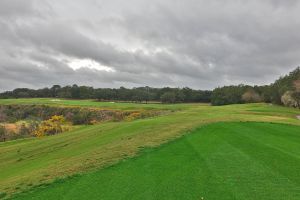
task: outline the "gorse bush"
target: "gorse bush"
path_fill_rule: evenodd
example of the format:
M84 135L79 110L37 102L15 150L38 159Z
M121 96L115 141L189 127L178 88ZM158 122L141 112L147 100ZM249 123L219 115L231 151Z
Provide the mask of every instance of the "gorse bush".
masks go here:
M54 135L60 133L64 131L63 126L64 122L65 124L65 119L63 116L59 116L55 115L49 119L42 122L33 133L35 136L40 137L47 135Z
M132 121L137 119L141 119L155 116L159 115L159 113L155 112L146 112L142 111L140 112L133 112L126 116L125 119L127 121Z

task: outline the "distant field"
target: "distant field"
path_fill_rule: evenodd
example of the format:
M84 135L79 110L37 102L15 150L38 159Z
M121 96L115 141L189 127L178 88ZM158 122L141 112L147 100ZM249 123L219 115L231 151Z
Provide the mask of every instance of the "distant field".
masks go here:
M81 173L85 174L88 171L97 171L94 173L105 173L102 168L139 154L144 155L141 150L150 147L156 147L187 134L204 125L217 122L224 122L228 121L235 122L245 121L266 122L273 122L297 125L300 125L300 121L295 117L300 114L300 110L265 104L229 105L231 106L212 107L206 104L177 104L173 105L155 104L140 104L99 102L84 100L68 100L54 101L51 99L18 99L16 100L0 100L0 104L44 104L56 106L80 106L97 107L107 109L121 109L125 110L146 109L173 110L174 112L160 116L128 122L106 122L98 125L88 126L82 126L77 129L58 135L41 138L32 138L21 140L0 143L0 193L6 193L8 197L11 194L22 191L26 191L34 186L51 182L57 178L61 178L70 175ZM245 131L239 131L240 126L236 125L232 125L232 127L238 127L235 134L230 136L239 138L239 132L244 135ZM274 125L274 135L277 129L284 127L290 127L285 125ZM45 190L38 189L38 195L44 195ZM65 181L66 187L61 186L63 192L68 187L68 181ZM291 132L294 136L296 142L298 139L297 132ZM56 188L55 184L49 187L49 196L53 188ZM129 194L133 191L124 191L119 194ZM126 175L118 174L114 176L122 176L125 182ZM227 129L221 126L217 126L221 131ZM145 173L138 173L135 175L143 177ZM291 126L290 130L296 130L298 127ZM250 128L245 127L245 130L251 130L252 124L250 123ZM116 188L123 182L111 183L116 184ZM143 189L134 187L132 189L138 191ZM178 185L181 187L190 187L190 185ZM272 124L268 124L267 126L271 131ZM185 172L182 171L182 180L185 176ZM257 130L262 134L264 128ZM155 190L151 191L145 191L154 194ZM168 178L163 182L169 183ZM193 193L192 196L200 193ZM249 136L252 131L248 131ZM153 181L150 176L149 181ZM135 184L133 179L131 184ZM178 154L181 152L179 147ZM185 162L181 163L184 167ZM131 162L131 159L125 162ZM178 194L179 197L184 194ZM174 173L178 173L175 169ZM144 198L141 193L141 198Z
M211 199L220 199L225 200L240 199L247 200L260 199L281 200L300 199L300 130L297 126L263 123L218 123L205 126L182 138L156 149L148 149L139 157L130 159L108 168L81 176L57 182L47 187L37 189L16 197L15 199L91 199L114 200L118 199L131 200L150 199L171 200L184 200Z
M34 104L60 106L74 106L95 107L107 109L131 110L144 109L159 109L166 110L164 109L176 110L188 107L192 104L172 104L150 103L134 103L124 102L120 103L116 102L101 102L94 100L67 100L61 99L41 98L29 98L25 99L0 99L0 105L18 104L22 104L29 105Z

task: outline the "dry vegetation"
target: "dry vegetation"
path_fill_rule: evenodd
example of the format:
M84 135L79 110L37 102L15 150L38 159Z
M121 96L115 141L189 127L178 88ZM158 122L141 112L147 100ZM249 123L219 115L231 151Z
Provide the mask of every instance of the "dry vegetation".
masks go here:
M118 122L123 120L128 121L145 118L161 114L161 111L145 110L129 111L115 110L111 110L96 108L84 108L72 106L57 106L59 107L40 105L0 105L0 124L0 142L22 138L31 137L35 136L39 137L47 135L52 135L64 132L70 130L73 126L80 125L93 125L109 121Z

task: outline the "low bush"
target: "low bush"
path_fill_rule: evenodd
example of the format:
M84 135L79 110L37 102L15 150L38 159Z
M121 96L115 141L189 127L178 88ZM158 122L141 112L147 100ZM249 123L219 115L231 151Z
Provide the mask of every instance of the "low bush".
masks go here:
M104 110L93 108L69 107L57 107L41 105L0 105L0 123L3 123L0 127L0 141L12 140L16 139L36 136L37 137L48 135L54 135L69 130L71 125L91 125L106 121L114 121L116 122L125 120L130 121L137 119L149 117L160 114L153 111L122 111Z

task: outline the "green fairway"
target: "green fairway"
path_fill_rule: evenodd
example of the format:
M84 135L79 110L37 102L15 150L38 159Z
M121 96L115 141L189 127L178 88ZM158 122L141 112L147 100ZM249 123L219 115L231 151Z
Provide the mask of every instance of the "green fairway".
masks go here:
M43 188L37 188L30 192L16 197L15 199L98 199L107 200L126 199L130 200L151 199L189 200L206 199L273 199L300 199L300 130L298 126L264 123L242 123L218 123L205 126L182 138L161 147L147 150L139 157L127 160L111 167L98 171L52 184Z

